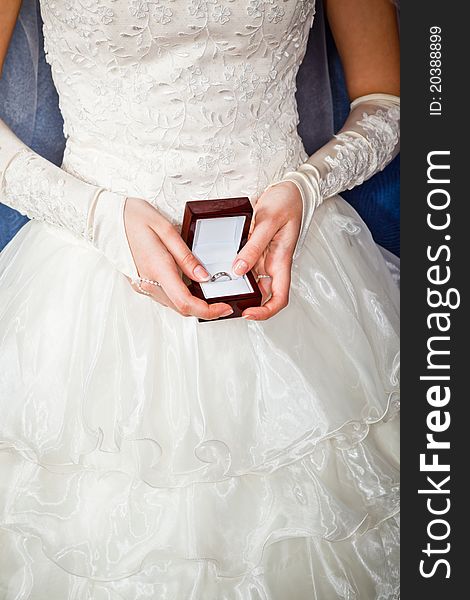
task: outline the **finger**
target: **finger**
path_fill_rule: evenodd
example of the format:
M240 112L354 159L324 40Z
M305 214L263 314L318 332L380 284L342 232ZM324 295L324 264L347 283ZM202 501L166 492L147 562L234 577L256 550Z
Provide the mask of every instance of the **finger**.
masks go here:
M140 234L136 248L141 259L139 263L142 267L137 269L139 277L150 280L157 280L154 270L155 256L162 256L162 245L154 230L149 227L145 227ZM150 296L156 301L165 306L173 308L173 305L161 287L149 283L145 281L134 280L126 276L134 291L142 295Z
M163 223L158 226L156 232L161 241L173 257L183 273L191 279L200 282L209 281L210 275L201 263L190 250L179 234L173 226L165 220Z
M180 278L181 286L176 281L174 287L170 287L168 294L176 309L182 316L195 316L202 319L211 320L227 316L233 313L233 309L228 304L222 303L209 304L203 300L192 295Z
M275 315L288 305L291 274L290 261L286 260L277 264L276 271L271 280L271 297L263 306L250 308L245 310L242 315L246 320L265 320Z
M210 305L204 301L193 296L187 287L181 279L175 265L172 273L161 276L161 282L163 296L159 297L159 292L155 292L152 285L145 282L141 284L142 288L160 303L163 298L167 299L165 303L183 316L195 316L207 320L215 319L229 315L233 313L232 309L228 304L218 303Z
M207 303L192 296L187 287L182 280L174 259L153 228L144 228L138 240L139 246L139 254L142 259L139 263L145 265L145 279L158 281L162 287L157 289L162 291L166 295L161 297L153 284L142 281L140 293L154 295L157 300L167 297L169 301L169 306L182 314L193 315L206 319L212 319L227 316L233 312L229 305L220 303L209 306ZM142 269L139 269L139 275L144 277Z
M233 309L228 304L222 303L209 304L201 299L197 298L190 293L187 287L183 285L183 289L178 290L177 295L173 296L172 300L175 306L175 309L183 316L194 316L206 320L212 320L231 315L233 313Z
M160 273L157 277L165 293L176 309L182 316L194 316L208 320L215 319L232 314L233 310L228 304L222 303L209 304L203 300L192 295L180 276L175 262L168 252L162 252L160 260L161 262ZM149 288L144 288L147 292Z
M258 286L262 294L262 299L261 304L263 305L271 298L272 294L272 287L271 278L262 278L258 280Z
M218 303L210 305L206 302L193 296L183 281L178 270L177 265L173 256L162 242L155 230L149 228L151 235L141 249L147 274L146 278L158 281L161 285L164 292L176 310L181 314L187 316L193 315L206 320L215 319L226 316L234 312L228 304ZM150 293L155 292L152 285L142 281L141 286L145 291Z
M255 264L259 261L270 242L277 232L278 228L277 224L274 220L266 219L256 225L248 241L236 257L233 263L232 268L235 274L241 276L245 274L254 267Z
M136 287L136 291L141 294L148 295L153 300L166 307L176 310L175 306L164 291L161 286L156 286L147 282L143 281Z
M262 277L270 274L267 269L265 258L266 257L262 256L253 269L253 272L259 288L262 294L262 299L261 304L264 304L271 296L272 292L271 277Z

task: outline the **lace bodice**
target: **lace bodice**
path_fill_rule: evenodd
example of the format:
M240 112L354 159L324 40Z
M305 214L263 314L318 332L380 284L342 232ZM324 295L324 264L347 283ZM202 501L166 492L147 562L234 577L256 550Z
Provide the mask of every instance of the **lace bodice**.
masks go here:
M133 278L137 272L125 233L123 213L127 197L136 196L147 200L176 225L181 223L185 201L217 197L247 196L254 202L266 188L280 181L291 180L298 185L303 203L301 228L293 259L301 250L314 211L324 199L356 186L387 165L399 149L399 97L378 93L355 99L342 131L309 158L297 131L296 80L315 13L315 0L41 0L46 54L59 95L67 140L62 169L58 169L25 147L0 120L0 199L30 217L66 228L92 242L122 272Z
M314 18L315 0L41 0L46 54L59 95L67 142L63 166L67 171L90 182L119 192L140 196L152 201L173 220L180 220L185 200L242 194L255 198L268 183L288 169L297 167L308 157L297 132L298 116L295 98L295 77L305 52L308 34Z

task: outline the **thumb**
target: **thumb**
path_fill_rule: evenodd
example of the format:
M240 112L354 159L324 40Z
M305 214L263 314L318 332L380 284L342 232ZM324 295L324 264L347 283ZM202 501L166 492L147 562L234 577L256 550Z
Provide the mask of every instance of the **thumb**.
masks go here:
M262 256L276 232L274 228L267 220L256 225L248 241L235 258L232 265L233 272L237 275L242 276L252 269Z

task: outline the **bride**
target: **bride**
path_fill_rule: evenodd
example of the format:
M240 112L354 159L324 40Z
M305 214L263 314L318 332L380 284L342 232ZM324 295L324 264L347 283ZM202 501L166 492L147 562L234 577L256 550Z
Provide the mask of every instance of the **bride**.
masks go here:
M59 95L67 144L61 169L32 152L0 121L0 200L32 218L0 254L0 465L1 599L105 600L267 600L398 599L398 292L370 232L355 211L338 195L380 171L399 152L398 45L395 9L390 0L326 0L327 16L343 62L352 109L340 133L309 157L297 132L296 77L315 15L315 0L41 0L46 54ZM181 275L203 283L212 275L191 252L179 234L185 201L247 196L255 207L251 237L232 262L234 277L254 270L263 294L263 305L246 309L242 318L230 318L232 308L224 302L209 304L191 294ZM0 64L4 58L21 0L4 0L0 9Z

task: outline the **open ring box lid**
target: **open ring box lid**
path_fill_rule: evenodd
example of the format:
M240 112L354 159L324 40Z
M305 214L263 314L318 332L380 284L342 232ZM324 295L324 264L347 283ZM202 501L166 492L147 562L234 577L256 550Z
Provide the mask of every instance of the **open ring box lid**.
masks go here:
M254 306L260 306L262 297L261 292L251 271L242 277L235 275L232 270L232 264L238 252L247 243L253 211L252 205L247 197L191 201L186 203L182 229L182 237L190 249L211 275L226 271L233 279L224 276L214 282L200 283L192 281L189 286L191 293L210 304L221 302L229 304L234 312L228 318L239 317L245 309Z

